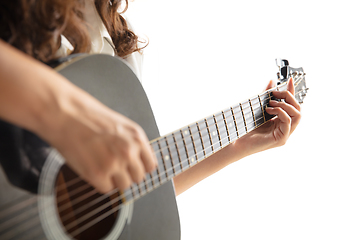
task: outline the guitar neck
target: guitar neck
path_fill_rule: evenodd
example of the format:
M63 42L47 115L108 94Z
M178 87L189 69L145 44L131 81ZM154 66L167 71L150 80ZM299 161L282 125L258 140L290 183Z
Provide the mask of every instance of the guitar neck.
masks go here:
M158 168L150 174L147 174L146 179L142 182L138 184L133 184L128 195L131 199L139 197L154 189L170 180L174 177L205 159L241 137L265 123L273 117L266 113L265 109L268 105L269 101L275 99L271 92L275 90L282 90L286 89L286 82L277 87L269 90L259 95L237 104L182 128L176 131L159 138L155 139L150 142L158 161Z

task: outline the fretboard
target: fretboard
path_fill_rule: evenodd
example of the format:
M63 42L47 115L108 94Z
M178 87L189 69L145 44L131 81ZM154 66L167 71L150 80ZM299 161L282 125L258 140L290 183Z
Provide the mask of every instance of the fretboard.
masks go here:
M268 105L270 100L277 100L272 94L273 88L259 95L237 104L180 129L150 142L158 161L158 166L156 170L146 175L146 179L142 182L138 184L134 184L125 193L127 200L136 199L170 180L174 177L205 159L251 131L262 125L273 117L264 110ZM282 90L286 89L286 85L282 84L275 90Z

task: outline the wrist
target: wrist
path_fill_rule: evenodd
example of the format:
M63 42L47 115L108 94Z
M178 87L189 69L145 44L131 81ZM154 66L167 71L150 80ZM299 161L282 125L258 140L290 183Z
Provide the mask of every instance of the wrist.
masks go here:
M253 140L255 140L251 135L251 133L248 134L238 139L233 143L229 146L229 152L233 152L230 154L234 157L232 157L232 162L235 162L241 159L261 151L257 146L259 145Z

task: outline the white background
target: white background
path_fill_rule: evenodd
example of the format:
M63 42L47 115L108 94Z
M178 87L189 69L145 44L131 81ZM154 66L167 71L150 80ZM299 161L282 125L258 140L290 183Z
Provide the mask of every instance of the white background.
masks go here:
M261 239L360 239L360 189L359 118L358 95L360 67L360 24L359 3L355 1L308 1L224 0L220 1L210 0L177 1L173 0L137 0L130 3L128 15L138 32L148 36L150 43L145 52L144 85L150 99L161 133L165 134L262 92L269 79L275 79L276 68L274 59L278 57L288 59L292 67L303 67L307 75L307 84L310 89L302 108L302 121L285 146L254 155L229 166L195 186L177 198L182 230L182 240L205 239L240 239L244 240Z

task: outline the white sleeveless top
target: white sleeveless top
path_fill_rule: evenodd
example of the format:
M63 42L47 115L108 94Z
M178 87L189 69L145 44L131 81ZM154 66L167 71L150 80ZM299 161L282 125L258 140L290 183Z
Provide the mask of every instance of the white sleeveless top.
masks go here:
M88 25L87 27L91 41L91 47L90 54L100 53L115 56L114 45L110 36L96 9L95 5L93 0L86 0L85 5L84 18ZM141 76L143 56L139 52L135 52L123 59L132 67L135 74L136 74L140 81L142 81ZM74 49L70 42L62 34L61 39L61 45L56 54L56 57L64 57L69 55ZM131 28L131 25L127 22L129 27Z

